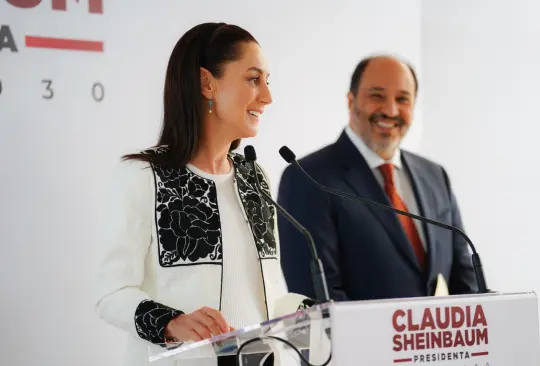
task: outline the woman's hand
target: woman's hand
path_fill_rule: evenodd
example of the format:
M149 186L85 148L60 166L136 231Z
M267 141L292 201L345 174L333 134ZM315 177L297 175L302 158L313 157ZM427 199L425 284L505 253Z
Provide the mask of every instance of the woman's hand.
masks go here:
M219 334L226 333L232 330L227 323L221 313L217 310L207 307L203 307L189 314L183 314L175 318L169 322L165 330L165 337L172 337L180 341L199 341Z

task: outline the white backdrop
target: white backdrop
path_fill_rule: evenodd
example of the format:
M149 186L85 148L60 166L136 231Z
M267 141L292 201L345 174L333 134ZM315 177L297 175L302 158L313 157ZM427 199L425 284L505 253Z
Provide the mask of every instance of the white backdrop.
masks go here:
M270 63L274 103L263 115L259 137L248 142L256 146L259 159L270 173L275 192L284 164L276 151L285 143L300 156L335 140L347 121L346 96L350 76L358 60L369 53L388 51L408 58L421 73L420 56L420 0L280 1L253 1L105 0L103 14L88 14L87 1L67 0L67 11L51 10L51 0L44 0L36 8L22 9L0 0L0 25L8 25L18 48L17 54L4 47L0 52L0 150L3 172L0 179L2 236L0 251L0 309L2 329L0 340L1 363L10 366L53 365L104 366L120 364L125 338L123 334L98 320L93 313L92 283L100 240L103 188L111 168L122 153L146 147L155 143L160 127L162 87L167 60L174 45L183 32L201 21L223 21L244 26L260 41ZM32 35L104 41L104 53L25 48L25 35ZM415 151L421 136L420 109L407 143ZM104 98L99 102L92 97L92 85L99 83L104 87ZM52 80L53 99L43 99L51 93L43 80ZM95 95L101 97L101 88Z
M454 0L450 2L441 0L424 0L422 6L422 50L424 110L424 126L421 151L445 165L448 169L462 209L467 231L481 254L489 286L504 291L540 290L538 219L540 176L538 152L538 138L540 131L538 116L538 87L540 83L540 24L537 19L540 9L540 2L533 0L508 1L504 0Z

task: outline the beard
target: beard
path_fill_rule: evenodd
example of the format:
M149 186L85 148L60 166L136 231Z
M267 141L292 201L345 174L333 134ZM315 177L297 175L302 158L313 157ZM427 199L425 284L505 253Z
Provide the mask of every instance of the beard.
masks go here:
M369 148L380 156L387 158L392 156L400 145L404 132L403 130L407 128L407 124L400 116L390 117L385 114L380 112L369 114L360 111L355 103L354 108L356 123L357 127L355 129L365 143ZM389 123L393 123L394 127L389 132L380 132L376 131L378 122ZM395 129L398 129L398 136L395 136Z
M394 138L388 134L384 134L377 138L373 138L373 132L371 132L364 140L367 145L376 153L381 156L392 156L400 145L401 139L399 138Z

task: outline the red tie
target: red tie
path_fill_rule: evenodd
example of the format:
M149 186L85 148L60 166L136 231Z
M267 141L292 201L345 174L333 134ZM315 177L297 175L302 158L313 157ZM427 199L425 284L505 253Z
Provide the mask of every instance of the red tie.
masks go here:
M421 268L424 269L425 263L425 251L424 249L413 219L407 216L397 214L399 220L409 240L416 255ZM409 212L405 204L400 197L394 184L393 173L394 168L393 164L384 164L379 167L383 175L385 183L385 191L393 207L403 211Z

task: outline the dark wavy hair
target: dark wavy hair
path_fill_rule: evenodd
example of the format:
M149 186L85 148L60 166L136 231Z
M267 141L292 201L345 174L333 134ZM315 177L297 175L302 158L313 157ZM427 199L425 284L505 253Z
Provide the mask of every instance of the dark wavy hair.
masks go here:
M138 153L125 155L123 159L136 159L163 166L180 167L188 163L194 156L198 150L202 133L202 123L205 110L202 102L200 66L207 69L215 78L223 77L224 65L229 62L235 61L241 58L241 43L250 42L258 43L256 39L247 31L238 26L224 23L203 23L192 28L181 37L175 46L170 57L166 73L163 104L164 112L161 135L156 146L168 145L166 152L162 154L150 154ZM236 140L231 143L230 151L238 148L241 140Z

